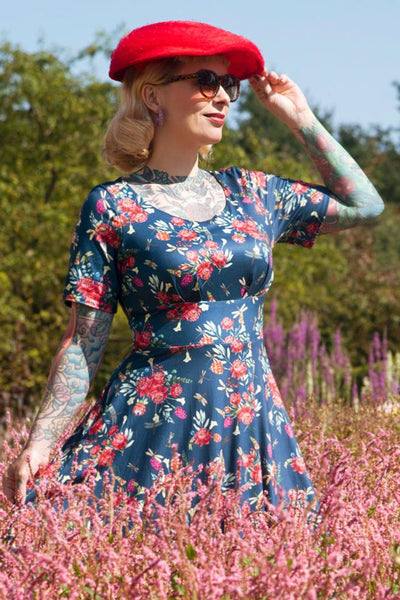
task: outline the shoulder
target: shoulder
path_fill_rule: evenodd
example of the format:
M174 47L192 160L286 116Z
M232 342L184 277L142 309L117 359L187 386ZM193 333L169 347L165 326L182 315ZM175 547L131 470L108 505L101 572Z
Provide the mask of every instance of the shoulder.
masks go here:
M127 192L127 181L121 177L117 179L108 181L98 184L91 189L88 194L86 199L83 204L82 209L83 213L91 212L102 214L108 211L116 212L118 208L118 199L125 195Z

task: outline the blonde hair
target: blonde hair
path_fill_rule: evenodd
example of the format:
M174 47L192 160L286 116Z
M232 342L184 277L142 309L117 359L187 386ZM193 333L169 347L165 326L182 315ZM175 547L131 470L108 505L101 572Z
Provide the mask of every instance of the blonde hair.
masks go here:
M121 103L119 109L109 124L105 136L103 155L109 164L124 173L128 173L138 170L146 165L151 155L151 146L155 129L155 114L147 107L142 98L142 91L145 83L161 84L169 79L180 65L198 59L199 57L185 57L164 58L156 62L149 63L141 70L134 67L129 67L126 72L121 86ZM212 146L203 146L199 151L202 158L207 158L210 154ZM216 55L205 59L222 57Z

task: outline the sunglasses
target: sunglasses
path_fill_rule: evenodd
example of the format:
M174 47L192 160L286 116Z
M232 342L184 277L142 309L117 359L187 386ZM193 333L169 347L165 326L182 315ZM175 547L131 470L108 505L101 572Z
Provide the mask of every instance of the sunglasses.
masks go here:
M164 85L179 81L195 79L200 92L205 98L210 99L214 98L218 92L221 85L232 103L238 99L240 91L240 81L236 76L228 74L220 76L215 73L213 70L203 69L195 73L177 76L169 79L162 84Z

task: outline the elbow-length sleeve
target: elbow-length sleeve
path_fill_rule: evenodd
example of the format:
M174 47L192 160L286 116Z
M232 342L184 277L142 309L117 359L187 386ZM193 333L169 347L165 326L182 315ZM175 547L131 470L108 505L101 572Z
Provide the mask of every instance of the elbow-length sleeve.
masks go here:
M116 227L117 219L112 195L103 186L97 186L90 193L82 207L79 219L74 232L71 244L69 266L63 296L64 302L68 305L75 302L114 314L117 309L119 293L119 284L117 267L118 257L118 250L121 244L120 228Z
M329 200L332 195L327 188L297 180L283 178L273 175L263 175L264 184L261 188L263 198L271 223L274 242L283 242L300 245L310 248L314 244L326 215Z

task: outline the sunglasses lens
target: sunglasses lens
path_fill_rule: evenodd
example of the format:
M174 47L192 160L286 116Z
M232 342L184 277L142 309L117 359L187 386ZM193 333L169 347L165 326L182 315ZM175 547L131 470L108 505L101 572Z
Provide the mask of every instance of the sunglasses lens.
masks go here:
M202 70L197 73L198 78L198 82L200 90L204 97L209 98L213 98L217 94L219 87L219 79L217 75L213 71L207 70Z
M221 84L224 89L228 95L231 101L234 102L239 97L240 85L240 81L236 77L229 75L225 75L221 80Z

